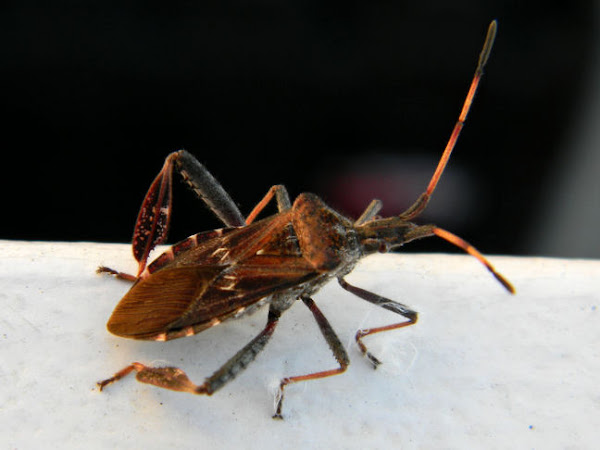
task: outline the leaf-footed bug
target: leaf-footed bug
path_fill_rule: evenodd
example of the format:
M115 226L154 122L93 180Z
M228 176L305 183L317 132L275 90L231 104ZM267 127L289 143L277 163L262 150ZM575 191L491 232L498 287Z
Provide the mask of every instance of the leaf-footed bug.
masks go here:
M399 215L386 218L378 217L382 203L375 199L355 222L339 214L313 194L302 193L292 203L284 186L274 185L246 218L219 183L191 154L183 150L170 154L147 192L138 215L133 236L133 254L139 265L136 276L103 267L97 269L135 283L115 308L107 324L108 331L118 336L136 339L163 341L193 335L229 319L242 316L265 304L269 305L267 324L261 332L200 385L194 384L183 371L174 367L149 367L136 361L99 384L100 389L134 371L139 381L171 390L211 395L245 369L270 340L281 315L299 298L312 313L339 366L333 369L281 379L274 418L281 419L285 388L288 384L340 374L350 365L347 352L329 323L311 297L329 280L336 277L342 288L369 302L403 316L406 320L399 323L358 331L355 337L358 347L375 368L381 362L367 350L362 338L369 335L412 325L417 322L417 312L402 304L349 284L344 278L362 257L378 252L386 252L413 240L436 235L459 247L479 260L509 292L514 293L514 288L474 247L455 235L434 225L417 225L412 222L425 208L444 170L466 119L495 38L497 24L494 20L489 27L473 80L450 138L427 188L412 206ZM174 245L147 265L150 252L166 238L171 214L172 176L174 168L223 223L225 228L195 234ZM276 202L279 213L261 220L255 219L272 200Z

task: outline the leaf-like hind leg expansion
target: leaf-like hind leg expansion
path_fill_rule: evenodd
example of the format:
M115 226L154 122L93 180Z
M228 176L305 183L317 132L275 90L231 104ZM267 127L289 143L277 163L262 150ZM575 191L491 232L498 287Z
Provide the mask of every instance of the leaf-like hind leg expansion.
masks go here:
M281 380L277 403L276 412L273 416L274 419L283 419L282 412L282 406L284 398L284 389L286 385L297 382L328 377L342 373L346 370L349 364L349 359L346 351L343 345L335 333L329 322L311 298L303 296L302 300L312 313L323 335L340 367L336 369L322 371L300 376L287 377Z
M195 393L203 393L196 391L200 388L190 381L184 371L174 367L161 367L157 368L146 366L138 362L134 362L120 371L110 378L97 383L101 392L108 384L119 380L133 371L137 371L136 379L141 382L150 384L167 389L184 392Z
M101 391L105 386L126 376L133 371L137 372L136 377L138 381L174 391L211 395L234 378L254 360L269 340L273 333L280 317L280 312L270 309L267 324L260 334L237 353L201 385L194 384L182 370L175 367L151 367L135 362L118 372L112 377L97 383Z
M418 313L404 305L369 291L351 285L341 278L337 278L341 287L362 299L381 307L406 317L408 321L403 322L386 326L358 330L355 337L357 344L362 352L369 360L375 369L382 362L369 352L362 340L363 337L380 332L401 328L415 324L418 319Z
M220 184L196 158L184 149L169 155L166 159L163 167L149 188L141 206L135 226L132 243L134 256L139 264L138 276L144 270L148 256L155 246L163 243L168 233L172 207L172 173L175 166L190 187L227 227L243 226L246 224L244 218L234 202Z

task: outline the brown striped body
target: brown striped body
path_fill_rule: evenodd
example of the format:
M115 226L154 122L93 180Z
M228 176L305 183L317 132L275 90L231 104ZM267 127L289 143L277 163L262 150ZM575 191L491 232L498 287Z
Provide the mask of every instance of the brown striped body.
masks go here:
M460 115L428 187L411 206L399 215L386 218L378 216L383 204L374 199L355 222L332 210L314 194L300 194L292 205L284 185L274 185L245 219L229 195L199 161L183 149L170 154L146 194L135 225L132 243L134 256L139 265L136 276L105 267L97 269L135 283L119 303L106 325L111 333L128 338L161 341L190 336L232 318L240 317L268 304L269 310L265 328L201 384L194 384L181 369L174 367L151 367L135 361L98 384L101 389L135 371L138 381L174 391L211 395L234 378L254 360L272 336L281 315L298 299L309 309L339 366L335 368L283 378L280 383L274 418L281 419L284 388L291 383L333 376L345 371L350 361L345 348L328 321L311 297L322 285L336 277L341 287L360 298L403 317L401 322L357 331L355 339L359 349L375 368L381 363L365 346L363 338L373 334L406 327L417 323L417 312L398 302L349 284L344 278L362 257L375 252L386 252L413 240L436 235L461 248L478 259L510 293L515 289L474 247L455 235L434 225L418 225L412 222L425 208L445 168L465 121L495 38L497 24L494 20L490 25L473 80ZM166 238L171 217L172 173L176 168L187 184L223 223L225 228L194 235L174 245L147 266L148 257L152 250ZM254 221L273 199L277 203L278 214Z
M362 254L351 222L329 208L316 196L302 193L288 212L278 214L239 228L226 228L194 235L172 246L146 267L130 290L118 304L108 322L107 327L110 332L121 337L149 340L168 340L192 335L228 319L242 316L275 299L280 302L294 301L302 295L311 293L328 279L350 269ZM333 251L315 251L310 244L315 242ZM327 236L322 230L340 230Z

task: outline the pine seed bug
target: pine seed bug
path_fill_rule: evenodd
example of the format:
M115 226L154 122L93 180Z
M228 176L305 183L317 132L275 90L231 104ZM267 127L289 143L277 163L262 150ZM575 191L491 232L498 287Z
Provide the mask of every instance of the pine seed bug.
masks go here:
M410 207L399 215L386 218L378 217L382 203L375 199L355 222L334 211L314 194L302 193L292 203L284 186L274 185L245 219L219 182L185 149L170 154L145 196L135 226L132 245L134 256L139 265L136 276L104 267L97 269L135 283L115 308L107 324L108 331L118 336L135 339L164 341L193 335L229 319L240 317L264 305L269 305L267 324L261 332L200 385L193 383L182 370L174 367L150 367L136 361L97 385L101 389L134 371L139 381L175 391L211 395L240 373L265 346L273 334L281 315L299 299L309 308L338 364L336 368L303 375L285 377L281 380L274 418L281 419L285 387L289 384L341 374L350 365L347 352L328 321L311 297L326 283L335 277L342 288L365 300L402 316L405 320L395 324L357 331L355 339L360 350L375 368L381 363L366 347L362 340L367 336L416 324L418 313L405 305L349 284L344 278L362 257L378 252L387 252L413 240L435 235L450 242L477 258L511 294L515 289L474 247L455 235L434 225L417 225L412 222L425 208L440 179L466 119L495 38L497 24L494 20L490 25L475 73L458 119L436 169L426 189ZM147 265L150 252L166 238L171 214L172 174L176 168L186 182L224 224L224 228L195 234L174 245ZM271 201L276 201L278 213L258 221L258 216Z

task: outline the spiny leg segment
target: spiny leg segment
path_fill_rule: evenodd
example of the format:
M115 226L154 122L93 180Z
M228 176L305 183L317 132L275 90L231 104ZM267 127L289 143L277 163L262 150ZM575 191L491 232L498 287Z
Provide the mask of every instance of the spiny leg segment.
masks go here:
M132 242L132 247L134 256L139 265L137 276L115 270L105 266L98 267L97 273L107 273L128 281L135 281L145 269L150 252L158 245L164 242L168 233L172 207L172 172L175 167L190 187L206 204L227 227L238 227L250 224L274 197L277 203L278 211L283 212L291 208L291 202L287 191L283 185L276 185L270 188L266 195L256 206L245 220L237 206L221 185L212 175L195 157L185 150L180 150L169 155L166 159L163 167L151 185L145 196L136 221Z
M239 351L201 385L194 384L182 370L175 367L152 367L136 362L131 364L118 372L112 377L97 383L101 391L109 384L119 380L133 371L137 372L136 377L138 381L171 390L190 393L211 395L225 384L233 379L254 360L270 339L278 323L281 313L272 307L269 311L267 323L264 329L251 341Z
M138 272L136 276L122 272L103 266L98 268L97 273L108 273L129 281L135 281L145 269L150 252L158 245L164 242L168 233L172 208L172 172L175 167L190 187L225 225L229 227L243 226L247 223L235 203L220 184L200 162L185 149L172 153L167 157L161 170L152 183L145 196L135 224L132 242L133 255L138 263Z
M134 362L107 379L97 383L101 391L108 385L117 381L135 371L138 381L166 389L187 393L211 395L234 378L254 360L270 339L282 314L271 305L267 323L262 332L231 358L201 385L197 385L192 382L184 371L175 367L150 367L138 362ZM278 393L276 410L273 419L283 419L282 410L284 396L284 389L288 384L327 377L339 374L345 371L349 364L349 359L343 345L328 321L311 298L303 296L302 300L312 313L323 335L340 367L333 369L304 375L288 377L281 380Z

